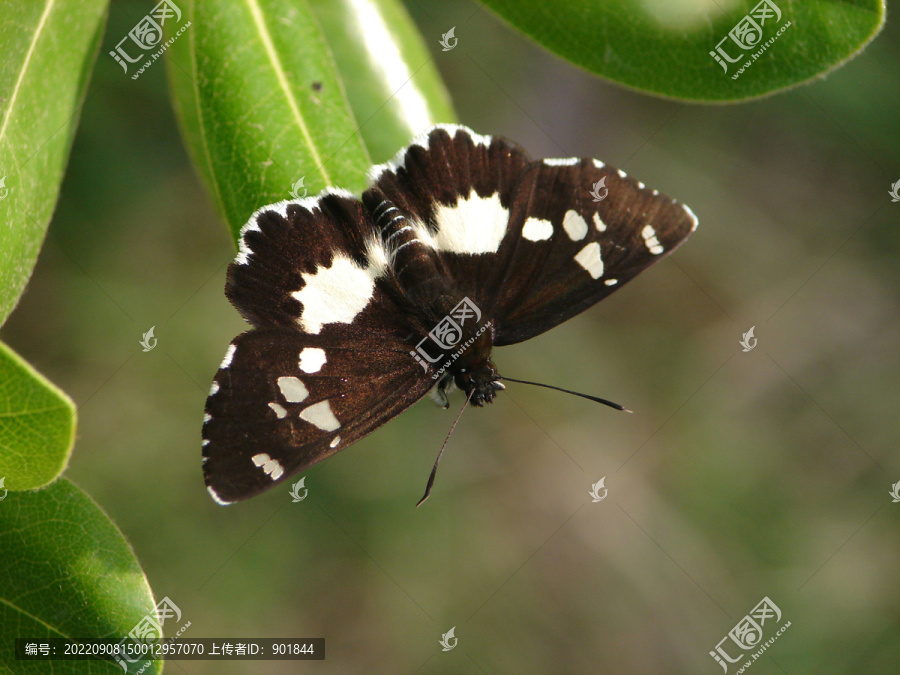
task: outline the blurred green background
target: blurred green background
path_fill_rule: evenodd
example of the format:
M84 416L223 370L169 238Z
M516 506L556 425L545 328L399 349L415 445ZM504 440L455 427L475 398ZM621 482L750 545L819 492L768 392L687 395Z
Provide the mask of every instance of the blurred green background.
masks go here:
M900 177L900 31L893 22L867 51L826 79L762 101L736 106L689 106L639 95L599 80L542 51L474 2L409 2L463 122L480 133L506 135L537 156L594 156L691 205L701 226L682 249L594 308L541 337L494 353L502 373L606 396L636 411L627 416L563 394L513 385L490 406L466 412L448 448L429 503L414 509L452 417L427 401L306 474L307 499L292 504L287 487L225 509L211 502L200 472L200 425L208 386L230 339L246 327L223 295L224 271L235 250L186 156L170 107L162 63L132 82L106 53L153 3L115 2L55 215L33 279L1 337L76 400L81 422L68 476L95 498L129 538L158 599L169 595L192 624L183 637L326 637L325 662L169 662L166 673L719 673L709 652L764 595L775 601L792 625L751 668L753 673L892 673L900 662L900 508L887 493L900 478L898 392L900 207L886 193ZM588 490L604 475L609 498L593 504ZM445 654L437 640L454 625L459 646ZM159 346L145 354L137 342L153 325ZM745 354L737 342L753 325L759 346ZM437 40L455 25L456 49L443 53Z

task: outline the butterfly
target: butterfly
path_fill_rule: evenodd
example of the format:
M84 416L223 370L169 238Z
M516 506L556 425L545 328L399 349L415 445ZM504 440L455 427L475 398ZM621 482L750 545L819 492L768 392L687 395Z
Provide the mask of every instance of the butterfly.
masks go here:
M416 137L391 160L369 170L369 188L359 197L332 187L311 198L280 202L257 209L240 232L238 255L227 271L226 296L253 328L233 339L217 372L206 403L203 427L203 471L208 491L217 503L227 504L262 493L367 435L430 393L446 407L448 393L458 387L475 407L491 402L504 385L492 358L492 348L528 340L582 312L676 249L698 225L690 208L591 158L531 160L522 148L502 138L479 135L462 125L437 125ZM600 180L608 192L599 202L594 187Z

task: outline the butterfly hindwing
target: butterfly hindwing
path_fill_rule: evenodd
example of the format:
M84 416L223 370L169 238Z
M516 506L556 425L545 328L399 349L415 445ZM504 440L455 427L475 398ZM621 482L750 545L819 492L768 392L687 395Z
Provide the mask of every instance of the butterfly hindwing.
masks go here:
M531 163L527 154L516 145L503 139L481 136L463 127L454 125L438 125L415 139L390 162L374 167L370 172L371 188L362 194L363 202L380 224L396 213L403 214L434 255L447 264L439 267L448 284L459 289L489 313L495 290L491 285L492 276L496 273L496 255L507 230L512 202L522 175ZM385 200L396 209L383 218Z
M434 383L409 355L409 347L392 336L349 325L338 325L317 336L279 328L248 331L233 341L214 380L207 403L203 432L204 477L211 495L220 503L229 503L258 494L356 441L401 412L423 396Z
M378 299L374 281L380 276L385 277L383 266L369 260L366 254L368 244L373 238L373 221L358 199L343 191L328 190L317 197L294 201L281 202L259 209L241 230L238 255L227 271L226 295L247 321L258 327L278 326L317 333L330 318L338 322L352 321L360 310Z

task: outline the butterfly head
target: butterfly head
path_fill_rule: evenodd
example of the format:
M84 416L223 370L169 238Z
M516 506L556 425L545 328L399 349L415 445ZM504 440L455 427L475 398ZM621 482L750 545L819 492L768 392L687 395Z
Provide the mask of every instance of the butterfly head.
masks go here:
M472 372L463 372L456 375L456 383L467 395L471 392L471 404L479 407L486 403L493 402L496 392L506 388L499 380L493 362L489 361L484 367Z
M494 364L490 357L492 344L491 335L488 330L454 363L451 372L456 386L464 392L470 400L471 404L479 407L486 403L492 402L497 392L506 388L500 381L500 377Z

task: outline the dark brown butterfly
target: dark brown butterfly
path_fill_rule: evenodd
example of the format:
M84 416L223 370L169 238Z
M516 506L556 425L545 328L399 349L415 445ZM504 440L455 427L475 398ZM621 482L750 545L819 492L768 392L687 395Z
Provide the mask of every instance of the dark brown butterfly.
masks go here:
M442 404L449 390L458 386L475 406L490 402L502 387L491 348L530 339L588 308L673 251L696 229L697 220L686 206L591 158L531 160L521 148L503 139L480 136L462 126L438 125L415 139L391 161L370 170L370 188L358 199L345 191L329 189L314 198L281 202L258 209L241 232L240 251L228 271L226 294L253 328L233 340L215 377L207 402L203 431L203 469L209 492L222 505L261 493L345 447L387 422L431 391Z

